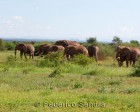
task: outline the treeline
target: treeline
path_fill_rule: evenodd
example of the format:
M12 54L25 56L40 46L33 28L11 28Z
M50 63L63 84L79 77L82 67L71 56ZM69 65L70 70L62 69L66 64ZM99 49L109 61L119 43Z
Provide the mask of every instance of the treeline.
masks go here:
M140 45L139 41L135 40L131 40L130 42L123 42L118 36L114 36L112 40L112 42L108 43L98 42L96 38L97 37L92 37L88 38L86 42L79 43L85 46L86 47L91 46L89 45L94 45L99 47L100 48L99 55L99 59L104 59L104 58L109 56L114 57L115 52L115 48L119 45L123 45L131 47L134 47L140 48L139 45L140 47ZM0 39L0 51L4 51L7 50L12 51L14 50L16 45L20 43L32 43L34 46L36 50L35 52L37 52L39 45L43 44L47 44L47 43L51 44L55 44L53 42L49 42L45 41L41 42L33 42L35 41L26 42L12 41L14 42L5 41L2 39Z

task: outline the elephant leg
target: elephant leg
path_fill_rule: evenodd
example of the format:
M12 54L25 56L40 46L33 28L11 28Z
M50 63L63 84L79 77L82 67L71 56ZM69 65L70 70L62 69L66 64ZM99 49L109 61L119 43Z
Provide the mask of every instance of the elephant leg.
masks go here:
M26 60L27 58L26 53L24 51L24 56Z
M135 60L133 60L133 63L132 65L134 68L135 64Z
M128 68L129 64L129 60L126 60L126 65Z
M67 57L67 60L70 60L70 55L65 56Z
M34 54L32 52L32 59L34 59Z
M21 50L20 55L21 60L22 59L23 53Z
M96 63L98 61L98 57L96 53L95 58Z
M119 61L119 66L120 68L123 64L123 62L121 61Z
M130 66L132 64L132 60L130 60Z
M29 57L29 59L31 59L31 55L33 54L30 54Z

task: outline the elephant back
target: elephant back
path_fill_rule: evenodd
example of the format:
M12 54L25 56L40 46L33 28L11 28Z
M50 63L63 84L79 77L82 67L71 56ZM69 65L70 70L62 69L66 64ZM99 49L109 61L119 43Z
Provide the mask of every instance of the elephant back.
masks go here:
M18 44L17 46L16 44L15 51L18 50L24 52L22 51L26 51L26 47L25 44Z
M127 57L128 56L131 54L131 48L129 47L125 47L120 50L120 55L123 56Z
M75 46L77 50L78 55L79 54L83 54L87 56L88 56L88 50L86 49L87 48L81 45L79 46Z
M80 45L78 42L66 40L59 40L55 42L55 45L60 45L64 47L71 45L76 45L74 46Z
M41 54L43 51L44 47L48 45L49 44L43 44L39 46L38 50L38 54Z
M51 49L53 50L51 51L57 52L55 51L60 51L64 52L64 47L62 46L57 45L53 45Z
M120 52L122 49L126 47L127 46L117 46L116 48L116 52Z
M54 45L47 45L43 47L43 53L46 54L47 54L52 51L52 46Z
M66 47L65 46L64 54L67 55L71 55L75 54L76 50L77 49L73 46L71 45Z
M34 53L35 49L33 45L31 44L25 44L26 48L26 52L29 53Z

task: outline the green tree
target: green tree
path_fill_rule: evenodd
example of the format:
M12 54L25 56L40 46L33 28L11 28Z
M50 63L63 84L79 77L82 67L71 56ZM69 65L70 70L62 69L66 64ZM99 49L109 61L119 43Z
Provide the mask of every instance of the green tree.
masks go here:
M122 41L118 36L114 36L112 42L116 44L121 44L122 42Z
M12 42L6 42L5 45L6 49L9 50L14 50L15 46L16 45Z
M132 44L139 45L139 41L135 40L131 40L130 43Z
M98 43L97 42L96 37L91 37L87 39L87 43L92 44Z
M5 49L5 43L3 39L0 39L0 51L6 50Z

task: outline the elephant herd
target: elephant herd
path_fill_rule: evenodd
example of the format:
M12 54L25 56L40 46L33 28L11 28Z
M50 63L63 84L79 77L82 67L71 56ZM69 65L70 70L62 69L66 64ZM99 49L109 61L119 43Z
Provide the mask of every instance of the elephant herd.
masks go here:
M75 55L79 54L83 54L87 56L93 57L94 56L97 63L98 59L98 54L99 48L96 46L89 46L88 49L79 43L74 41L64 40L59 40L57 41L56 41L54 45L50 44L43 44L39 46L37 53L35 53L35 54L39 56L47 54L50 52L57 52L57 51L59 52L60 51L64 53L64 57L66 57L68 59L72 58ZM35 50L35 49L33 45L31 44L18 44L17 46L16 44L15 51L15 58L16 56L16 51L19 50L20 52L20 56L22 60L23 53L26 59L26 55L29 54L30 58L32 57L33 59Z
M59 52L59 51L63 52L65 58L69 59L73 57L75 55L79 54L83 54L90 57L95 57L96 62L98 61L98 57L99 47L97 46L90 46L87 48L82 45L79 43L74 41L64 40L57 40L54 45L50 44L43 44L39 46L37 53L35 53L38 56L44 55L49 53L50 52ZM140 56L140 50L137 48L133 48L125 46L117 46L116 51L116 60L118 61L118 65L121 67L122 66L124 61L126 61L126 65L127 67L132 64L132 66L134 66L136 61L137 61L139 56ZM20 55L21 59L22 59L23 53L26 59L28 57L25 55L29 54L30 58L32 57L33 59L35 50L35 49L33 45L31 44L17 44L15 48L15 59L16 57L16 51L18 50L20 51Z

